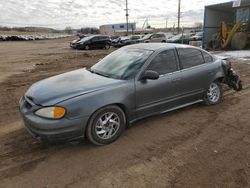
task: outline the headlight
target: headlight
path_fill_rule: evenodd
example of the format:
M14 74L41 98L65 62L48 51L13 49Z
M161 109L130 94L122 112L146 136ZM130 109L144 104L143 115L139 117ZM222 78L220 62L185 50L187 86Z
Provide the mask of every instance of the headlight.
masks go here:
M53 119L59 119L61 118L65 115L66 111L63 107L44 107L46 108L42 108L36 111L35 114L41 117Z

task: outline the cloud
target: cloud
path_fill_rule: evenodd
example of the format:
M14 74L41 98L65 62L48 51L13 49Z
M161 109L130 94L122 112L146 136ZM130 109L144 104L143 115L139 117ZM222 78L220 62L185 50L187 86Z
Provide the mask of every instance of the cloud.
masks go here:
M69 25L76 28L87 26L98 26L103 24L125 22L125 0L49 0L36 0L32 1L28 0L22 0L18 1L14 0L0 0L0 25L15 26L41 26L59 28L64 28ZM138 26L142 25L145 19L149 18L150 25L158 27L164 27L167 19L170 24L176 23L177 19L176 17L177 13L177 5L178 1L174 0L157 0L153 1L143 0L128 0L129 10L129 18L131 22L137 22ZM186 25L198 21L202 21L204 5L209 4L223 2L227 0L183 0L181 5L182 15L182 25Z

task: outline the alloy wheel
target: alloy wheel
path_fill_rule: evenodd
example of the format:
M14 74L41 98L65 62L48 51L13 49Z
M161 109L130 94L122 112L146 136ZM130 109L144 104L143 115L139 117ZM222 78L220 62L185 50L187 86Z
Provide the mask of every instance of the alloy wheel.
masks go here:
M209 100L213 103L217 103L220 98L220 90L219 86L215 83L212 83L212 85L211 83L207 92L207 96Z
M102 139L109 139L113 137L119 129L120 125L120 119L118 115L116 113L112 112L107 112L100 117L96 123L95 128L95 132L98 137Z

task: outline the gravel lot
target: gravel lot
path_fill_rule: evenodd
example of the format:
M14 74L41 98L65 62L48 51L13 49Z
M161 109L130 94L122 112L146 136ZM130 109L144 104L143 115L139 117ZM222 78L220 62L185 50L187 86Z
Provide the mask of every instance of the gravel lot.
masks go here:
M79 68L92 65L113 50L76 51L69 48L69 42L71 38L40 41L0 42L0 171L0 187L91 187L188 187L192 188L199 187L205 188L218 187L246 188L250 187L250 80L250 59L233 59L233 67L240 73L245 85L241 92L234 92L225 87L224 97L221 104L214 106L195 105L166 114L152 117L134 123L132 127L128 128L118 141L110 145L102 147L93 146L86 140L79 143L68 143L43 146L32 138L25 130L18 111L18 100L32 83L47 77Z

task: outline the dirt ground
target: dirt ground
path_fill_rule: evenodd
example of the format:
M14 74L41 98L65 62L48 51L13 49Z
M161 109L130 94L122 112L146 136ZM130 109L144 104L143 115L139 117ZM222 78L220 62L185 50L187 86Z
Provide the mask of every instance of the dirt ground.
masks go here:
M223 102L214 106L195 105L166 114L145 119L138 122L126 130L119 140L112 144L101 147L94 146L85 140L78 143L67 143L44 146L36 141L26 132L18 112L18 100L32 83L44 78L74 69L92 65L113 50L77 51L70 49L68 43L71 39L54 40L26 42L0 42L0 49L0 187L42 187L89 187L171 187L210 188L214 187L237 188L250 188L250 76L250 60L234 60L233 66L240 74L245 84L243 92L236 92L229 90L225 87Z

